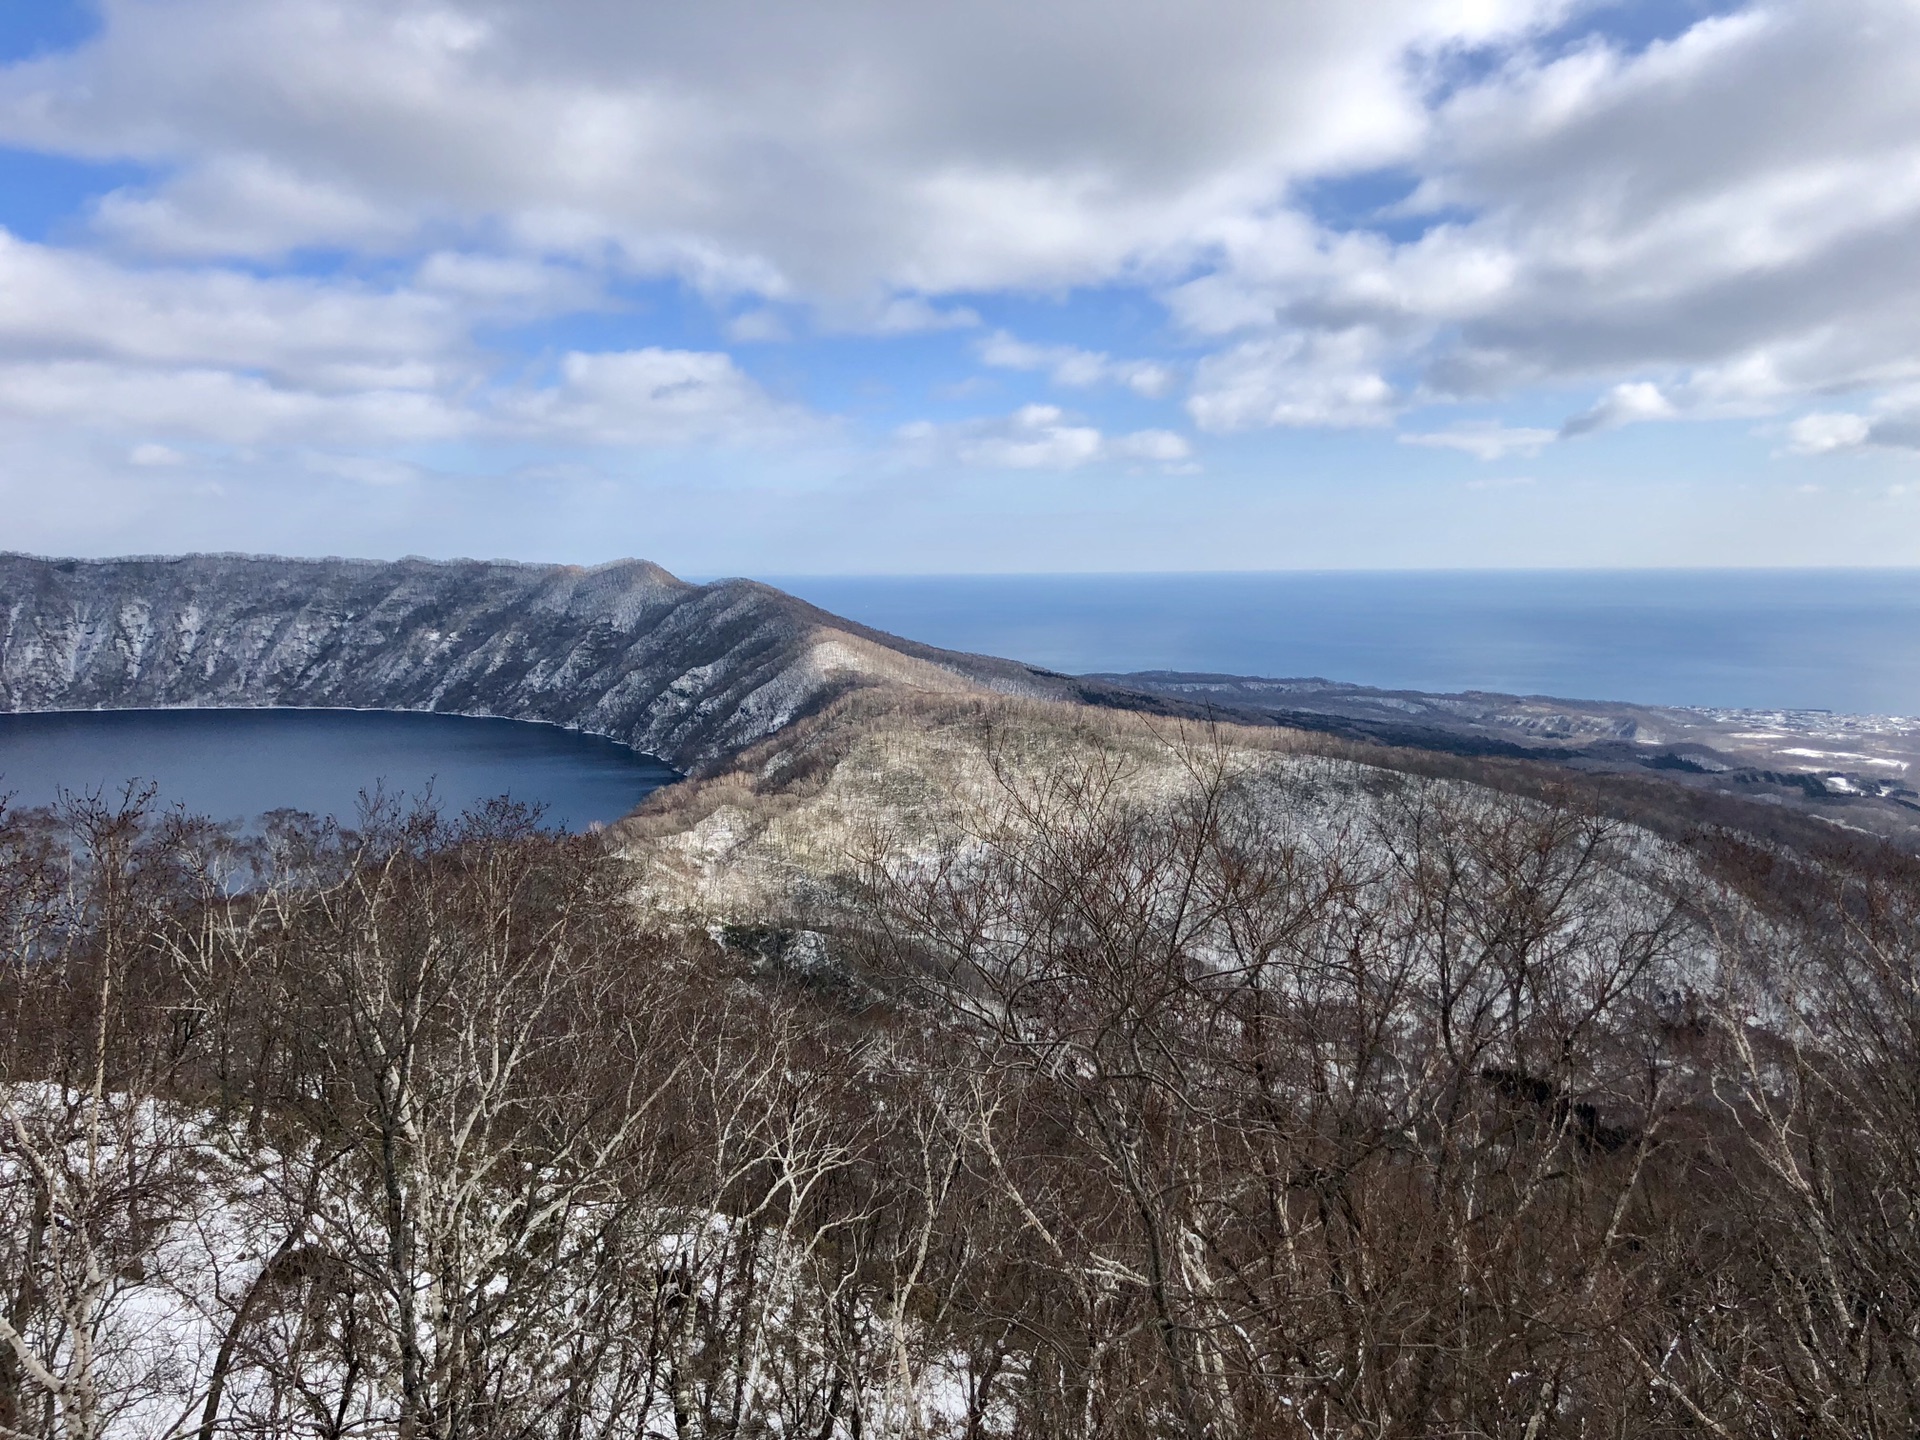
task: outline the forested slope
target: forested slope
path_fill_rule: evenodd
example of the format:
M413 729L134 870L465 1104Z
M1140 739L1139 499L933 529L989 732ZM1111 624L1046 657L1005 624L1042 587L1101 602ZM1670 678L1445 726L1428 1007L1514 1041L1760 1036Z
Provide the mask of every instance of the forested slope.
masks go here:
M95 801L0 822L0 1423L21 1434L621 1437L1159 1437L1909 1435L1920 1422L1919 878L1909 857L1867 844L1815 853L1713 825L1661 834L1604 813L1587 793L1424 773L1284 737L989 698L921 699L884 726L878 694L849 696L739 771L688 787L609 837L544 837L508 807L454 822L388 811L352 835L284 817L254 840Z
M192 562L9 563L9 704L390 703L614 723L705 770L601 836L554 836L505 802L464 818L378 806L351 829L283 813L251 836L200 823L139 792L0 817L0 1436L400 1436L437 1440L869 1440L1319 1440L1323 1437L1909 1436L1920 1421L1920 863L1869 835L1661 780L1139 712L1125 694L860 632L753 585L687 586L648 567L368 566L200 559Z
M1076 683L1011 662L942 652L840 620L770 587L743 580L691 585L642 560L586 568L490 562L308 560L222 555L84 561L0 555L0 708L18 710L177 705L327 706L441 711L547 721L607 735L689 771L708 769L851 687L879 683L922 689L1065 695L1078 693Z

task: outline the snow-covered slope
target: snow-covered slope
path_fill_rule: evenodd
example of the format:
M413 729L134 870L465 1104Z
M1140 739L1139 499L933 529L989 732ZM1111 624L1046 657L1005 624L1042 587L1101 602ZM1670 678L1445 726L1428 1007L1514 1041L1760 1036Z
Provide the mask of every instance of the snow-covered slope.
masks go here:
M851 686L884 682L922 689L1066 696L1074 683L1014 663L933 650L837 619L779 591L746 580L694 586L645 561L627 560L590 568L487 562L309 560L227 555L91 560L0 555L0 709L17 711L155 706L335 706L436 711L542 720L610 736L691 772L704 772Z

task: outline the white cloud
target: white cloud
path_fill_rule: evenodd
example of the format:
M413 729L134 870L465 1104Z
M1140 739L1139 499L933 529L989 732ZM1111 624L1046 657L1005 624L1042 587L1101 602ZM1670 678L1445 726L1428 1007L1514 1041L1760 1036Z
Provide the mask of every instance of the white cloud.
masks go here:
M1788 428L1788 451L1800 455L1815 455L1873 447L1920 450L1920 405L1913 404L1913 394L1902 392L1883 398L1872 416L1846 412L1817 412L1796 419Z
M414 282L421 291L450 298L505 315L553 313L589 307L600 300L600 287L577 266L559 265L518 256L443 250L430 254L419 265Z
M1461 425L1442 432L1404 433L1399 436L1399 443L1463 451L1485 461L1497 461L1510 455L1535 456L1558 436L1556 431L1536 428L1514 428L1489 423Z
M1571 438L1644 421L1672 419L1680 412L1655 383L1649 382L1624 382L1616 385L1592 408L1568 419L1559 431L1561 438Z
M1814 394L1905 384L1920 368L1920 91L1910 79L1920 61L1920 10L1903 0L1761 0L1636 53L1598 42L1556 55L1517 49L1437 107L1405 166L1418 182L1412 199L1392 208L1398 225L1425 219L1426 232L1397 242L1379 233L1326 231L1296 209L1238 219L1219 230L1220 263L1168 293L1174 316L1197 336L1269 335L1275 347L1370 327L1390 365L1419 372L1423 399L1488 398L1541 382L1629 384L1634 373L1663 375L1660 393L1675 414L1767 414ZM1572 430L1665 414L1617 391ZM1278 406L1274 418L1289 424L1301 407ZM1234 407L1251 422L1261 405Z
M343 448L501 435L579 445L674 445L796 433L808 423L718 353L650 347L565 360L553 386L517 384L478 338L488 325L614 303L635 276L678 276L718 305L729 341L775 340L795 330L900 335L977 326L1008 295L1031 303L1085 286L1155 296L1206 356L1189 365L993 334L976 350L982 364L1162 397L1191 370L1188 415L1203 431L1388 424L1407 407L1575 384L1603 397L1560 433L1696 414L1795 414L1809 403L1852 406L1868 428L1807 415L1789 430L1797 450L1914 444L1914 408L1888 399L1920 378L1920 17L1912 0L1747 0L1651 46L1534 44L1551 24L1606 8L1580 0L1154 3L1150 0L984 0L967 7L722 0L664 9L593 0L105 0L99 34L75 50L0 67L0 143L147 166L151 177L102 199L86 249L0 238L0 364L15 387L0 403L16 420L111 430L119 453L148 439ZM1062 415L944 436L990 463L1072 467L1123 458L1121 438ZM1405 173L1414 193L1355 228L1312 209L1322 181ZM1484 456L1536 453L1541 432L1455 427L1403 439ZM349 254L343 273L406 277L384 282L273 272L285 257L316 246Z
M1341 332L1292 332L1267 339L1246 341L1200 363L1187 410L1205 431L1233 431L1265 426L1367 426L1384 424L1391 418L1399 397L1379 368L1382 346L1376 333L1357 328Z
M0 363L0 414L31 421L51 422L62 428L159 434L232 445L278 443L301 439L345 441L366 444L404 444L453 438L473 430L473 418L437 395L408 390L367 390L338 395L277 386L260 377L207 368L148 368L90 360Z
M754 443L801 434L813 424L799 408L776 403L725 354L650 347L633 351L567 354L562 360L559 384L510 397L499 406L500 418L537 438L564 439L604 445L679 445L699 442Z
M395 486L407 484L421 478L423 473L420 467L405 462L377 456L332 454L323 452L308 452L300 457L304 469L315 475L344 479L368 486Z
M1022 341L1005 331L997 331L979 344L976 352L983 363L992 367L1028 371L1046 370L1054 384L1074 388L1086 388L1102 384L1118 384L1145 398L1158 398L1172 391L1178 377L1171 367L1148 360L1116 360L1104 353L1067 345L1039 345Z
M1798 419L1789 426L1789 449L1795 454L1814 455L1858 447L1866 443L1872 429L1872 422L1864 415L1828 412L1809 414Z
M793 337L784 319L774 310L759 308L731 317L725 327L727 337L737 343L771 343L788 341Z
M756 444L820 433L823 424L798 407L776 403L725 354L650 348L635 351L567 354L555 383L465 395L398 389L330 393L276 385L260 377L207 368L144 367L96 361L0 362L0 415L68 427L152 434L229 446L298 445L325 447L327 472L360 478L395 477L391 461L377 455L358 461L335 452L338 446L391 447L460 439L512 439L563 445L656 447L695 443ZM178 464L177 450L149 439L128 452L131 463L148 466Z
M1172 431L1148 429L1110 437L1094 426L1077 421L1057 406L1035 404L1022 407L1008 416L941 425L921 420L899 428L897 436L909 453L925 464L944 459L986 468L1072 470L1099 461L1140 461L1172 466L1191 459L1191 448L1185 439Z
M1113 438L1107 449L1116 457L1169 464L1175 464L1189 460L1192 454L1191 447L1185 438L1174 432L1161 429L1145 429Z
M1104 449L1104 439L1099 429L1065 422L1056 406L1026 406L995 432L976 433L960 440L956 452L965 463L998 468L1023 469L1072 469L1098 458Z
M215 155L187 169L158 193L122 188L103 197L94 208L94 224L107 238L132 249L178 257L272 255L302 246L337 245L391 249L405 244L415 228L404 213L385 212L374 199L345 186L297 174L255 154Z
M723 353L651 348L562 357L558 381L546 387L498 383L470 335L474 324L568 308L595 291L577 269L520 258L441 251L417 265L413 284L384 289L298 277L262 277L219 267L175 265L139 267L18 239L0 229L0 412L14 419L136 438L131 463L156 466L162 446L151 435L224 445L390 446L489 436L586 445L651 445L760 440L798 433L810 424L797 407L776 404ZM393 462L373 456L368 475Z
M1385 0L1361 7L1212 0L1176 11L1147 0L989 0L963 7L873 7L862 0L822 0L799 11L734 0L664 11L594 0L559 6L504 0L112 0L100 35L76 52L18 64L0 76L0 137L85 156L135 156L171 167L155 188L117 195L100 220L117 238L170 253L269 255L303 244L393 245L397 227L494 224L544 247L616 246L642 264L725 271L821 297L1080 284L1186 262L1223 218L1265 210L1294 176L1392 161L1412 152L1425 127L1420 80L1407 55L1522 35L1566 8L1563 0L1494 0L1465 7Z
M383 290L297 278L263 278L231 270L184 268L134 269L94 256L25 242L0 229L0 357L37 360L80 358L146 364L245 367L287 382L345 388L436 383L440 367L455 367L466 344L466 317L442 298L407 289Z
M919 296L900 296L889 299L870 315L853 317L847 327L882 335L900 335L978 327L981 322L979 315L968 307L938 308Z

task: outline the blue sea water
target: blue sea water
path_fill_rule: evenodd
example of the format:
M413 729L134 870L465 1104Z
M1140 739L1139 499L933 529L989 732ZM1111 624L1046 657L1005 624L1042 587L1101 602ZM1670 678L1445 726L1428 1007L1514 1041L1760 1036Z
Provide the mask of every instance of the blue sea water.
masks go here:
M820 606L884 630L943 647L1006 656L1068 673L1164 669L1333 680L1434 692L1470 689L1664 704L1920 715L1920 570L1830 570L1378 572L1019 576L765 577Z
M160 803L223 820L250 822L270 809L293 808L354 823L363 789L417 800L429 792L448 815L500 796L543 807L545 823L576 831L621 817L653 790L678 778L672 768L612 741L542 724L444 715L323 709L179 709L0 714L0 793L22 808L51 804L62 791L115 793L130 780L157 784Z

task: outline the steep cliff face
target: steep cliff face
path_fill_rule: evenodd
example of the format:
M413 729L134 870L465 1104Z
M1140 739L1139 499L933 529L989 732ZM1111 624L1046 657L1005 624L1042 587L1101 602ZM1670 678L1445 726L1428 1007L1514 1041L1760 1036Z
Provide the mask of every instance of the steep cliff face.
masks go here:
M438 711L547 721L609 736L691 772L701 773L854 685L890 682L920 689L1058 695L1072 683L1010 662L940 652L841 621L771 587L740 580L697 587L643 560L587 568L487 562L306 560L226 555L66 561L0 554L0 710L31 710L166 706L327 706Z

